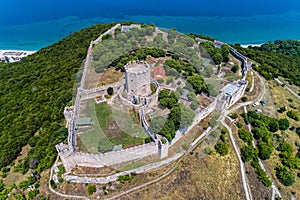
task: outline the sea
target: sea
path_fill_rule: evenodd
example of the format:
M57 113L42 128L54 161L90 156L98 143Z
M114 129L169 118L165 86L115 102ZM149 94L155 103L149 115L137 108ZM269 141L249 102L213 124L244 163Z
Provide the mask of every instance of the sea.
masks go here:
M259 44L280 39L285 40L291 39L300 40L300 0L253 0L249 1L235 0L125 0L42 0L38 1L34 0L1 0L0 25L0 49L37 50L52 44L74 32L86 27L96 24L120 21L132 21L144 23L154 24L159 27L166 28L176 28L179 32L186 33L196 33L213 37L217 39L231 44L235 43L244 44Z

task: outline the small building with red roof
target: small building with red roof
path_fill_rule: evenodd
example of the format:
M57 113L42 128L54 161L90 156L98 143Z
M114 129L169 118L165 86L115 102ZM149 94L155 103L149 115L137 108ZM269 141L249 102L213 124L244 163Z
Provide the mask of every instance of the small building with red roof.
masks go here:
M153 75L155 80L164 80L165 82L166 78L166 73L164 68L163 65L159 65L155 67L154 68Z

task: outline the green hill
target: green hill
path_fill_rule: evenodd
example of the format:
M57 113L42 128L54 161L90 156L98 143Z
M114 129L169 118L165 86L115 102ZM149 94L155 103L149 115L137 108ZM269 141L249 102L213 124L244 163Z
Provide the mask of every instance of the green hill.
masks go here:
M77 32L50 46L42 49L20 62L0 65L0 104L1 108L0 113L0 169L12 163L20 153L22 147L29 143L31 147L27 157L17 165L17 169L24 173L28 170L29 166L40 171L51 166L56 156L55 144L65 140L67 136L67 131L63 126L63 109L71 99L75 75L85 58L90 41L94 40L101 34L115 24L104 24L100 25L95 25Z
M262 65L254 67L259 73L267 79L272 79L281 76L283 77L292 84L300 86L300 41L287 40L289 41L276 41L273 43L267 43L261 46L262 47L243 48L239 45L233 45L233 47L237 49L240 53L252 59L261 64Z

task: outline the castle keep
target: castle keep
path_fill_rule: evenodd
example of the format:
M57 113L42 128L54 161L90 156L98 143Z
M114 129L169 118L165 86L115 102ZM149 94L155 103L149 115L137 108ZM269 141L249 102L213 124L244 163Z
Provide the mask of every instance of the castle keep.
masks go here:
M147 96L152 93L151 92L150 85L151 81L150 76L150 67L146 62L138 61L133 61L125 65L125 89L128 94L134 96Z

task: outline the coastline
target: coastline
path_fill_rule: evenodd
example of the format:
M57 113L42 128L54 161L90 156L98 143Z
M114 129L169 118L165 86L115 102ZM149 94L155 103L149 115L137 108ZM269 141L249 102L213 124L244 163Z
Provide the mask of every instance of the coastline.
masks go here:
M265 43L261 43L259 44L240 44L240 46L244 48L248 48L250 46L255 47L259 47Z
M0 53L0 61L3 62L10 62L8 63L20 61L22 58L27 57L27 56L35 53L37 51L27 50L2 50L1 48Z

